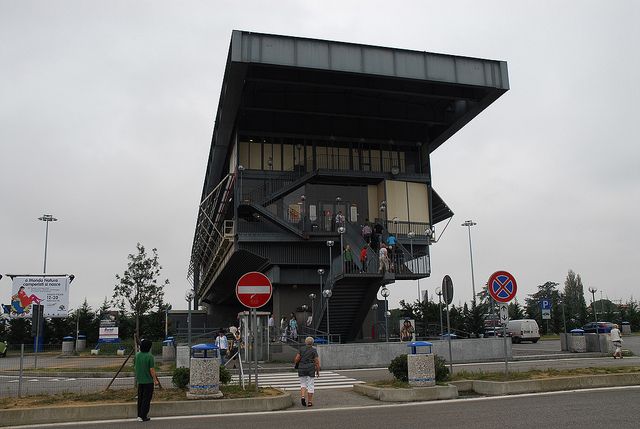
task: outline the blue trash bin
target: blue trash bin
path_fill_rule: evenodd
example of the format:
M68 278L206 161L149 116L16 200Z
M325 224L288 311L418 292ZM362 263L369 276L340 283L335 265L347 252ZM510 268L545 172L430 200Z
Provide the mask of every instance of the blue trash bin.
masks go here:
M415 341L410 343L406 345L412 349L410 350L411 354L418 354L418 347L429 347L428 352L425 351L425 353L430 354L432 353L432 345L434 345L430 342L424 341Z
M212 343L201 343L191 347L191 357L204 358L218 358L218 346Z
M572 329L570 332L572 336L583 336L584 334L584 330L579 328L575 328L577 329Z

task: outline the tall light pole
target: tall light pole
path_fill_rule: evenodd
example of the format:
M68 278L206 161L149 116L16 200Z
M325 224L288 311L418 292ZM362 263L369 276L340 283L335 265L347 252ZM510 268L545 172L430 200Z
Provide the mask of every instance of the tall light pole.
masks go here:
M315 310L314 306L316 295L317 294L311 293L307 296L310 298L311 302L311 312L313 318L315 315Z
M189 347L191 347L192 327L191 309L192 305L191 305L194 297L194 293L193 289L190 289L185 295L185 299L188 303L188 316L187 320L188 330L188 343Z
M471 233L470 231L471 227L477 225L477 223L476 223L471 220L466 220L465 222L461 224L461 226L465 226L468 228L469 246L470 252L471 274L472 281L473 301L474 305L476 302L475 281L474 278L473 261L472 246L471 237Z
M601 347L599 337L599 329L597 316L596 312L595 301L595 293L598 289L594 287L589 287L588 289L592 294L592 307L594 315L595 327L597 336L598 348L598 349L601 353Z
M332 291L330 289L326 289L323 291L323 295L326 299L327 319L327 343L330 344L330 318L329 305L329 301L332 295Z
M389 340L388 325L388 319L389 315L388 308L388 301L387 299L390 294L390 292L384 285L381 290L381 294L384 298L385 300L385 334L386 342L390 341Z
M442 291L440 287L435 288L435 292L438 296L439 300L439 304L440 324L440 337L442 337L443 333L443 328L442 309L442 299L441 301L442 295Z
M43 221L46 223L45 241L44 252L44 259L43 274L46 274L47 258L48 236L48 228L49 222L54 222L58 220L58 219L54 217L50 214L44 214L43 216L38 218L38 220Z
M328 280L332 280L333 279L332 266L332 247L334 246L334 242L333 240L329 240L325 242L327 243L326 244L329 249L329 271Z
M325 272L325 270L321 268L320 267L317 271L317 272L319 276L319 293L318 297L320 297L322 296L323 286L323 276Z

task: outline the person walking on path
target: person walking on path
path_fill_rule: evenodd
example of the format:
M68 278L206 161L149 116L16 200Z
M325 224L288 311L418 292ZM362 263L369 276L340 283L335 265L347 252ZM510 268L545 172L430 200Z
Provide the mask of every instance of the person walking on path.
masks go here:
M297 320L294 313L292 312L290 317L289 324L290 333L290 337L293 341L297 341L298 334L297 331L298 326L297 321Z
M302 406L309 407L313 407L314 383L314 377L320 375L320 363L317 351L313 346L314 342L313 338L309 336L305 340L305 345L299 351L295 357L294 362L298 370L298 375L300 380L301 392L301 402Z
M220 330L219 334L215 341L215 345L219 348L220 358L220 364L224 366L225 362L228 350L228 340L224 331L225 330Z
M275 341L276 334L275 333L275 321L272 313L269 314L268 324L268 328L270 341Z
M613 356L615 360L618 356L621 360L623 358L622 353L622 342L623 342L619 328L617 324L614 324L610 332L610 337L615 349Z
M354 270L354 255L352 250L349 244L347 244L344 249L344 259L345 269L346 273L352 273Z
M138 385L137 406L137 421L150 421L148 415L154 390L154 384L159 385L159 381L154 368L155 364L153 355L150 352L152 344L150 340L142 339L140 347L140 351L135 355L134 360L135 379Z

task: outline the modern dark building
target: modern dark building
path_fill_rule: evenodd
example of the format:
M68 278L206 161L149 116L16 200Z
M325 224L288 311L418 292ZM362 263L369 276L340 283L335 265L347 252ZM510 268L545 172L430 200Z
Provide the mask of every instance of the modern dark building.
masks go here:
M265 273L275 286L272 300L264 310L273 312L276 318L295 312L301 323L313 309L313 329L327 331L327 299L320 296L323 289L332 291L329 303L330 331L335 340L352 341L365 335L363 326L380 287L398 280L412 280L430 276L430 249L436 225L454 214L433 188L429 155L509 88L506 62L338 42L234 31L231 39L196 226L189 272L199 303L206 307L213 326L228 326L242 309L234 293L238 277L251 270ZM388 253L390 260L388 268L380 260L376 243L369 247L361 232L367 219L373 227L382 228L382 240L393 234L398 242ZM347 245L353 250L354 262L343 261L343 250ZM358 258L364 246L367 259L363 265Z

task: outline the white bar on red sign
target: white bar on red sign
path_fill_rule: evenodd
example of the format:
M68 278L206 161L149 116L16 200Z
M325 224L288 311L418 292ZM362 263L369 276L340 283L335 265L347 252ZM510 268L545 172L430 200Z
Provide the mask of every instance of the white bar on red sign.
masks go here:
M272 289L268 286L249 286L239 285L237 291L238 294L270 294Z

